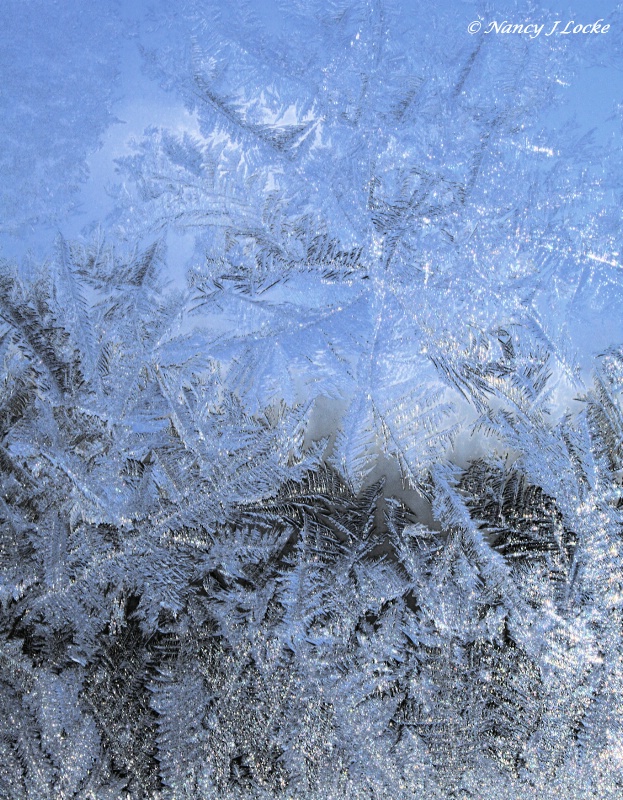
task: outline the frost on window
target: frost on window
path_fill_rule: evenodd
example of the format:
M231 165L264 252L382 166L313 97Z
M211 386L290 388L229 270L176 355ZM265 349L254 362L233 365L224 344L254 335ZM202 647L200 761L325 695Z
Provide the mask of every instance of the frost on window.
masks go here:
M121 29L104 3L99 10L71 0L60 3L53 0L5 0L2 4L2 24L0 28L0 73L2 84L0 103L2 126L0 137L0 171L3 177L0 192L0 234L26 237L40 224L63 226L69 213L77 209L77 191L88 175L87 154L97 146L104 131L115 120L110 107L115 93L117 65L114 43Z
M467 34L479 10L468 2L448 12L406 10L400 3L347 1L265 5L187 2L174 13L163 5L145 13L137 33L144 70L187 108L183 125L153 120L116 162L114 209L95 234L71 239L59 234L47 261L1 262L0 278L0 796L10 798L469 798L618 798L623 791L623 616L623 362L619 179L622 159L615 141L549 119L584 65L615 59L616 39L542 41ZM53 152L78 164L92 143L74 147L53 133ZM181 246L191 250L184 289L171 270ZM94 73L79 69L74 79L104 92L93 61ZM31 144L43 169L43 139Z

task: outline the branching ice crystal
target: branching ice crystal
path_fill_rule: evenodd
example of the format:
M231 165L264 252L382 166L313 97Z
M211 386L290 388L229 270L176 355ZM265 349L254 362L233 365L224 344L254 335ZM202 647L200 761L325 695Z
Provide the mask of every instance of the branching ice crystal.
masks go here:
M60 237L52 260L26 270L4 262L0 271L0 709L0 796L8 798L518 798L618 798L621 794L622 700L623 349L611 340L588 369L579 338L596 315L621 318L620 214L614 190L621 157L595 141L576 141L571 127L554 136L540 121L574 68L565 45L456 35L454 50L438 33L450 19L429 11L427 26L404 26L399 7L389 2L291 2L267 25L252 8L188 2L176 14L156 9L142 38L146 68L194 112L198 134L153 127L119 165L118 207L105 237L71 243ZM197 237L185 292L163 288L169 232ZM125 248L122 238L150 243Z

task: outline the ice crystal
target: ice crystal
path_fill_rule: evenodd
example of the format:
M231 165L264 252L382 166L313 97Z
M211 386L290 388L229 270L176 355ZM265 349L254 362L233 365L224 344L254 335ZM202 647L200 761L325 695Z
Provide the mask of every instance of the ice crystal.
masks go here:
M105 236L70 243L60 235L51 261L21 269L4 261L0 271L0 700L0 796L8 798L518 798L616 798L622 794L623 349L611 340L587 369L587 349L575 357L587 324L599 316L621 323L620 220L613 174L620 164L606 146L542 127L542 115L571 74L574 60L564 45L458 35L448 50L449 15L428 11L428 25L406 27L392 2L290 2L268 24L253 8L188 2L176 14L156 9L141 42L148 71L184 99L198 123L195 133L152 127L119 164L118 206ZM163 284L170 232L197 237L185 291L169 291ZM130 249L116 238L141 240Z

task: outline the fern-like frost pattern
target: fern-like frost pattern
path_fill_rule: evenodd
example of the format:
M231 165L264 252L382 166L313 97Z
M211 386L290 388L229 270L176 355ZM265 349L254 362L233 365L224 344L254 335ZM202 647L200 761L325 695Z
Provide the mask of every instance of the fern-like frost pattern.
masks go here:
M188 0L175 13L156 5L139 34L146 71L183 101L197 123L193 133L153 126L120 161L116 211L97 235L74 241L59 237L48 262L0 265L0 797L8 800L360 798L620 798L623 793L623 358L621 322L620 209L615 201L621 154L568 128L552 132L541 121L585 55L566 44L470 37L442 11L412 12L406 27L400 5L380 0L276 3L270 14L252 3L230 6ZM166 288L173 234L195 242L184 289ZM596 354L582 342L587 325L596 317L614 320ZM601 57L613 58L615 46L607 39Z

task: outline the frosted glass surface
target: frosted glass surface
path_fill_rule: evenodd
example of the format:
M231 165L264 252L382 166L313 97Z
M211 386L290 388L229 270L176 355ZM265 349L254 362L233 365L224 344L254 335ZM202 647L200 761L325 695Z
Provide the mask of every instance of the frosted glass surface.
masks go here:
M0 799L157 798L340 798L621 798L623 790L623 265L621 234L623 13L612 4L417 3L406 0L193 0L146 3L3 0L0 60Z

